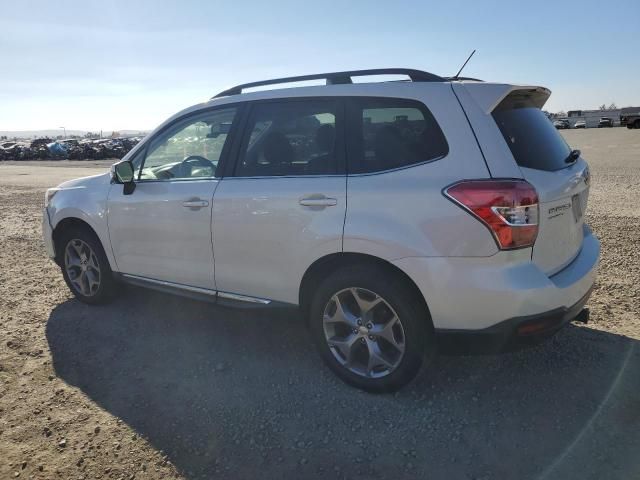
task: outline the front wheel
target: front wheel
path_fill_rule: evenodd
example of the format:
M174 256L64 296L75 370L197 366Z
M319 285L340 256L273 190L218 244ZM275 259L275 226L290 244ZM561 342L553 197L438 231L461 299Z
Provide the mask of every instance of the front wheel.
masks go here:
M99 304L108 302L112 298L115 288L115 282L113 278L111 269L101 244L96 235L87 229L79 228L73 228L63 232L57 244L60 254L59 261L65 281L72 292L78 300L88 304Z
M388 392L397 390L411 381L417 374L421 367L435 353L433 327L424 302L405 280L398 275L383 268L366 266L354 266L339 270L323 281L317 290L310 309L310 327L314 341L324 361L334 373L347 383L369 392Z

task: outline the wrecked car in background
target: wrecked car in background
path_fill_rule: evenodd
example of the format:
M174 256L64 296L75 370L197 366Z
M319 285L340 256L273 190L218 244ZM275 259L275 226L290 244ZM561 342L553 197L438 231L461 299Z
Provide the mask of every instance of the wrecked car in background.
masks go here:
M125 156L143 137L131 137L127 138L89 139L76 139L54 140L50 138L39 138L30 142L22 141L10 141L0 142L0 160L61 160L65 159L76 160L86 160L119 159Z

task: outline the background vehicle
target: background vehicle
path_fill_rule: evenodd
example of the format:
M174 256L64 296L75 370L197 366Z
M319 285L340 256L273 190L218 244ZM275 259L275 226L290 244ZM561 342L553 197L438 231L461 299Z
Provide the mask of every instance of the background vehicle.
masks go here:
M574 128L578 129L582 128L586 128L586 122L583 120L579 120L574 124Z
M613 127L613 121L611 118L607 117L601 117L598 124L598 128Z
M570 124L568 120L564 119L559 119L561 120L556 120L552 123L556 129L571 129Z
M485 83L405 69L384 69L311 75L239 85L215 96L211 102L186 109L159 126L107 174L71 181L47 192L42 230L48 254L60 264L66 282L79 300L91 304L105 302L114 294L114 279L231 305L258 306L289 305L299 307L308 319L312 336L324 361L341 379L360 388L375 392L395 390L410 381L440 347L465 344L474 351L499 351L544 338L575 318L586 320L584 307L593 285L600 246L584 222L590 178L587 163L567 145L541 110L551 92L543 87ZM324 78L328 85L243 93L251 87ZM351 83L354 76L405 74L412 82Z
M620 122L621 126L625 126L629 129L640 129L640 107L626 107L628 108L623 108L620 117Z

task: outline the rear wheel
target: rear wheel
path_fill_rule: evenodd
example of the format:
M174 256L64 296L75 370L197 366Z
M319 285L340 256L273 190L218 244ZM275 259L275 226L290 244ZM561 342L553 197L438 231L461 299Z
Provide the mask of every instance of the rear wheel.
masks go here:
M640 129L640 120L636 120L634 123L634 128L636 129Z
M59 261L65 281L72 292L80 301L89 304L107 303L112 298L115 288L115 284L109 264L101 244L99 240L93 232L86 229L74 227L64 231L57 243L57 248L60 253Z
M339 270L323 281L317 290L310 309L310 326L314 341L323 359L330 369L347 383L370 392L387 392L397 390L412 380L425 362L435 353L433 330L426 306L404 279L382 268L369 266L356 266Z

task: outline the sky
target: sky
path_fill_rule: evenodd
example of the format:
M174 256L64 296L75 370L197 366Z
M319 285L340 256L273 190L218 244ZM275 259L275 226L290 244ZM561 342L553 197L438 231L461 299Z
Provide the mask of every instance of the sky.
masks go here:
M388 67L420 68L443 76L454 75L472 49L478 50L463 74L491 81L544 85L553 91L545 110L592 109L615 102L619 107L640 105L640 55L636 35L640 20L640 0L594 1L490 1L362 1L358 0L282 1L135 1L131 0L69 1L1 0L0 5L0 130L72 129L87 130L148 130L183 108L206 100L224 88L260 79L331 71Z

